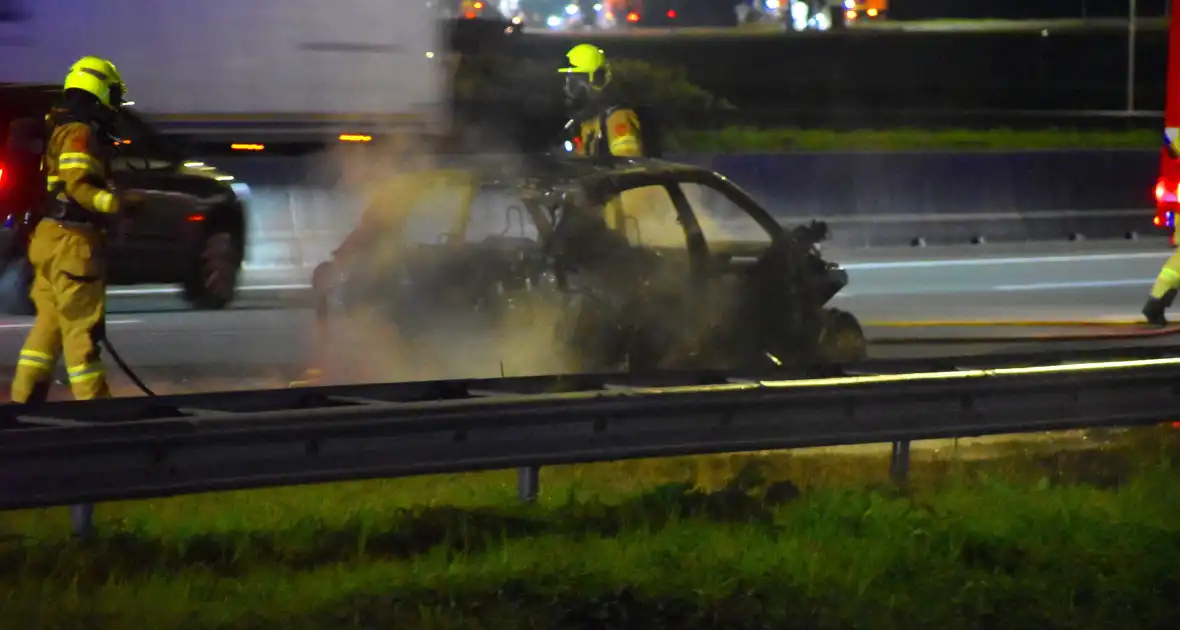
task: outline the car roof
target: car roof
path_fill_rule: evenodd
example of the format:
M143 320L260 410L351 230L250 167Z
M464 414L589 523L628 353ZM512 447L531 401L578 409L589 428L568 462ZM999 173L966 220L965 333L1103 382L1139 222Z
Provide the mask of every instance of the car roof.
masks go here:
M541 156L531 156L526 158L523 170L523 179L531 180L546 188L557 189L575 185L591 193L611 194L620 190L673 181L690 181L715 183L726 181L724 177L707 168L655 158L634 158L608 157L604 159L582 157L570 154L549 154Z
M608 157L603 159L583 157L570 154L549 154L542 156L537 156L526 163L526 172L535 177L546 178L568 178L592 180L606 178L616 178L629 175L644 175L652 177L691 174L715 175L713 171L701 167L654 158L642 158Z

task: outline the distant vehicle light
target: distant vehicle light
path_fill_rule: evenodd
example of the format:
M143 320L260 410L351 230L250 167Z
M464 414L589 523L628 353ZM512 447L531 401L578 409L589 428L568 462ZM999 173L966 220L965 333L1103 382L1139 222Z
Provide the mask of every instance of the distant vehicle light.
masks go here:
M780 9L780 4L779 0L766 0L765 4L767 9L771 11L776 11Z
M469 11L464 14L465 19L476 19L477 16L476 16L475 12Z
M372 136L360 134L342 134L337 138L343 142L355 142L366 143L372 141Z
M478 1L473 4L473 8L477 10L482 10L484 7L484 3L479 1Z
M853 9L855 6L855 0L845 0L843 4L845 9Z
M546 23L550 28L556 28L560 26L562 22L561 18L557 16L551 16L547 18Z
M593 7L596 12L598 11L602 11L603 9L603 4L599 3L598 3L593 6Z
M262 151L266 148L263 144L240 143L235 143L230 145L231 150L246 151Z
M675 19L677 15L676 11L671 9L669 10L668 10L666 14L669 19Z
M188 222L201 222L205 220L205 216L200 214L191 214L186 217Z
M849 11L846 11L845 15L848 20L854 20L858 17L856 12L852 10L847 10Z
M867 10L867 15L870 17L876 17L878 14L878 10L874 8L871 8Z
M639 13L632 11L634 12L629 12L626 16L626 21L631 23L635 23L639 21L640 17Z

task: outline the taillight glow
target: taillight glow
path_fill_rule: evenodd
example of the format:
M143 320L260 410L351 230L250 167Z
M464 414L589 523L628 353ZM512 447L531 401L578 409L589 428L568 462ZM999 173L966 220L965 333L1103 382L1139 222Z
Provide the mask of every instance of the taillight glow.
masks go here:
M629 12L626 16L626 21L633 23L638 22L640 18L639 14L636 12Z
M666 14L669 19L675 19L677 15L676 11L669 9Z
M4 170L2 166L0 166L0 185L3 185L4 179Z

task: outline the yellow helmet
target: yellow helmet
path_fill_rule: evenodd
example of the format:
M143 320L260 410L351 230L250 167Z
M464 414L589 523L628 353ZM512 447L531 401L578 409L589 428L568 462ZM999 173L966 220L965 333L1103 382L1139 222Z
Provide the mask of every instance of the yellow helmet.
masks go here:
M559 72L574 75L585 75L585 79L591 88L601 90L609 83L611 76L611 68L603 50L592 44L584 43L576 46L569 50L566 55L570 66L559 69Z
M121 107L126 96L125 86L121 76L113 62L94 56L85 56L78 60L71 66L64 83L64 89L78 89L94 95L104 106L114 109Z

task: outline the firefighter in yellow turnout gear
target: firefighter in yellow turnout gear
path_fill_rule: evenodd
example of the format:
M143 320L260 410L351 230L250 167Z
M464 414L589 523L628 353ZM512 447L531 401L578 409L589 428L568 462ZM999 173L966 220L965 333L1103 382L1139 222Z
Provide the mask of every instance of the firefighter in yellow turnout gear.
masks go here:
M611 86L612 70L604 52L594 44L580 44L567 51L568 66L558 71L566 75L564 90L566 107L571 119L566 125L567 133L572 135L572 151L580 156L595 157L609 155L621 157L641 157L645 155L639 118L634 109L614 102ZM613 199L604 208L605 219L612 230L625 230L623 199ZM628 195L633 201L642 196L641 190Z
M572 120L567 124L575 133L574 150L578 155L595 156L607 154L623 157L639 157L645 154L641 134L639 117L632 108L612 102L611 85L612 71L604 52L593 44L579 44L566 53L569 65L559 71L567 75L564 90L567 109Z
M127 204L107 187L108 157L115 111L123 104L124 85L115 65L98 57L84 57L73 64L65 81L62 98L46 118L49 130L44 160L49 195L29 245L28 256L34 274L31 297L38 314L21 351L11 394L14 403L35 403L45 400L53 368L63 350L73 396L81 401L110 395L97 344L104 333L105 289L105 223Z

